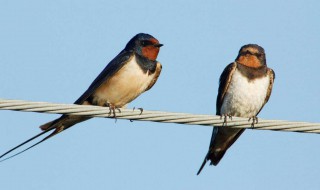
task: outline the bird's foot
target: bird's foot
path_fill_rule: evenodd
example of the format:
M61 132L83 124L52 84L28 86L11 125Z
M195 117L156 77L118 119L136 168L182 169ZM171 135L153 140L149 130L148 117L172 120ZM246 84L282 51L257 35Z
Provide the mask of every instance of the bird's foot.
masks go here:
M258 117L254 116L252 117L251 116L248 120L249 123L252 118L251 129L252 128L254 128L254 125L257 124L258 124Z
M223 116L224 117L224 121L222 125L223 126L227 126L227 123L228 117L231 121L232 119L232 115L230 114L224 114L220 116L220 118L221 120Z
M138 108L136 109L140 110L140 114L139 114L140 116L143 112L143 108ZM133 110L134 112L136 108L134 106ZM128 121L133 122L133 120L131 119Z
M121 112L120 108L117 107L111 104L108 104L109 110L109 111L108 115L111 116L112 114L114 119L115 117L115 122L117 122L117 120L116 109L120 114Z
M140 116L143 112L143 108L138 108L136 109L140 110L140 114L139 114ZM134 106L133 110L134 112L136 108Z

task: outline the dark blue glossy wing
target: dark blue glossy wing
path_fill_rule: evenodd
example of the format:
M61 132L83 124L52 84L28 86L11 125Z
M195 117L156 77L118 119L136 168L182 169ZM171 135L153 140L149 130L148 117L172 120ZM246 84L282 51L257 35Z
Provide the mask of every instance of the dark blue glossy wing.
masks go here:
M237 64L238 63L234 62L230 64L225 68L220 77L219 85L218 94L216 102L216 115L220 115L220 111L223 101L225 95L229 87L229 85L231 81L232 76L237 66Z
M225 127L213 127L213 130L211 139L208 152L203 162L198 171L197 175L199 175L208 160L211 160L211 164L217 165L225 153L228 147L229 148L241 134L244 130L245 129L240 129L241 131L234 138L234 139L229 140L228 138L229 136L224 134L224 130L225 132L226 130L228 135L228 131L239 130ZM228 89L232 78L233 74L237 67L237 63L233 62L226 67L222 73L220 77L219 84L218 94L216 102L216 115L221 115L220 111L223 103L223 100ZM218 155L214 155L216 154L211 150L218 144L225 143L229 143L227 142L231 141L227 147L224 151L220 151Z
M65 119L67 120L69 116L67 115L62 115L61 117L53 121L46 124L45 125L46 127L41 129L44 130L44 131L18 145L1 155L0 156L0 162L1 162L14 157L30 149L52 137L64 130L67 129L75 124L75 123L70 124L65 126L61 129L55 127L56 124L60 122L60 123L65 121ZM123 50L109 63L93 82L80 98L76 101L75 100L75 104L82 104L85 100L86 102L87 98L91 96L100 85L111 77L123 67L129 60L133 53L134 52L130 51ZM56 130L42 140L15 154L7 158L3 159L2 158L15 150L28 143L50 131L55 129L56 128ZM81 120L76 121L76 123L79 122L89 119L85 117L81 117L83 118L77 118Z
M275 77L275 73L272 69L268 68L267 69L267 75L269 75L270 81L269 80L269 85L267 91L266 97L264 102L258 113L255 115L258 115L264 106L268 101L271 95L272 90Z
M102 83L107 80L111 77L125 65L133 54L133 52L131 51L127 51L123 50L111 61L97 77L92 83L89 87L74 103L75 104L81 104L89 98Z

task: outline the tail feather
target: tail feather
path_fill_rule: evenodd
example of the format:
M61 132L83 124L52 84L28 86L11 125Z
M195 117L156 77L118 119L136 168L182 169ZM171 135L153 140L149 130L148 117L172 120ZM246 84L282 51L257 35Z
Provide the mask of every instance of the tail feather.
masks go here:
M214 165L214 166L218 165L218 164L223 157L226 152L226 150L222 151L219 151L212 153L209 155L208 154L208 159L210 159L211 163L210 161L210 165Z
M44 124L39 127L42 131L45 131L50 128L53 124L54 123L56 122L61 118L54 120L50 122Z
M207 160L209 152L204 159L204 160L197 173L197 175L199 175L204 167L208 159Z
M208 152L197 174L198 176L209 159L211 161L210 164L215 166L218 165L218 164L232 144L235 142L244 131L244 129L224 128L214 127L212 135Z
M48 131L44 131L36 135L20 144L16 146L4 153L0 156L0 159L17 149L26 144L39 137L50 131L51 130L46 130ZM25 151L31 148L31 147L28 148L16 154L1 160L0 161L1 162L2 162L18 155L19 154L20 154Z
M207 161L210 160L210 165L214 165L214 166L218 165L218 164L223 157L226 151L215 152L211 152L210 149L209 150L201 166L200 167L200 168L197 173L197 175L199 175L204 167Z
M69 128L79 122L89 119L91 118L89 118L81 116L73 116L71 117L69 116L64 115L57 119L40 126L40 127L43 131L40 133L25 141L9 150L0 156L0 162L2 162L9 159L14 157L28 150L45 141L59 133ZM4 157L10 153L26 144L43 135L47 133L53 130L55 130L53 132L38 142L9 157L5 158Z

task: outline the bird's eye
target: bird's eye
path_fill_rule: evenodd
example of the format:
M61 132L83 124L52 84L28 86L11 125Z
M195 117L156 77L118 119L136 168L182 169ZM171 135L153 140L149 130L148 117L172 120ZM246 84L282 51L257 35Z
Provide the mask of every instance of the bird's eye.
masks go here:
M248 50L244 51L240 54L243 55L244 55L244 56L249 54L253 54Z
M144 46L152 45L152 43L151 42L147 40L143 40L142 42L141 40L141 45Z
M254 55L258 58L263 58L264 54L265 53L257 53Z

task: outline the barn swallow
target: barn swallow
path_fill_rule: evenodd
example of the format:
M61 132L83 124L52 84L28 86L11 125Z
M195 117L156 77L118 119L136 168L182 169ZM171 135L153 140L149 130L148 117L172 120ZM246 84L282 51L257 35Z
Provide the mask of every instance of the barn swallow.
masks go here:
M221 74L220 79L217 99L216 102L216 115L224 116L225 118L234 116L239 117L245 117L254 119L252 125L258 121L256 117L264 106L268 101L270 97L275 77L275 74L273 70L267 67L265 52L263 48L255 44L249 44L241 47L238 55L235 61L227 66ZM208 152L197 174L198 176L208 160L211 161L210 165L217 165L226 152L245 130L243 129L239 129L224 127L214 127Z
M156 59L158 55L160 48L164 44L160 44L158 40L149 34L139 33L130 40L125 47L104 69L92 83L89 87L74 103L80 105L92 105L109 107L110 111L115 115L115 110L123 107L135 99L142 93L150 89L156 82L160 74L162 67L160 63ZM26 149L4 160L15 156L37 145L59 133L67 129L80 122L90 119L89 117L67 115L63 115L57 119L40 126L43 131L37 135L18 145L0 156L1 159L6 155L25 144L50 131L54 130L50 135Z

